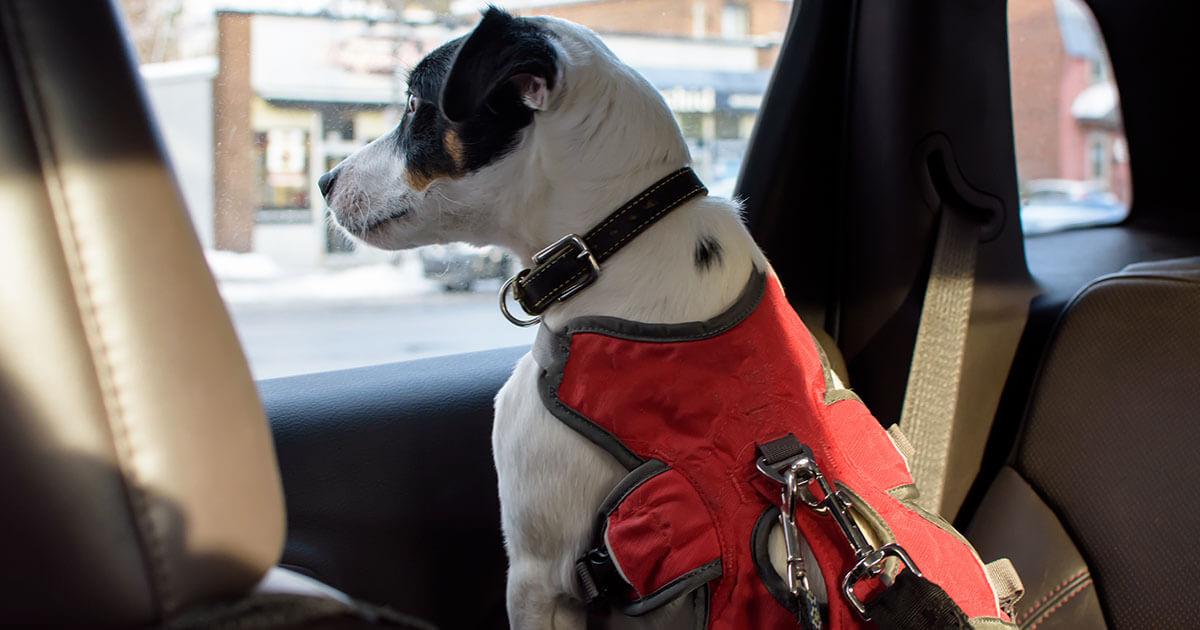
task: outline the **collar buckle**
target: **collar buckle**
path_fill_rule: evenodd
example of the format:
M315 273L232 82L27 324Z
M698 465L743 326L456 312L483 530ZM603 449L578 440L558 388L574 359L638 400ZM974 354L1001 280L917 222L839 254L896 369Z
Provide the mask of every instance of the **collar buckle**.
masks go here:
M502 314L511 322L520 326L531 326L540 322L540 314L555 303L564 301L594 283L600 275L600 265L632 238L642 233L664 215L698 195L707 194L707 190L690 167L683 167L663 178L615 211L583 236L573 233L565 235L533 256L533 269L525 269L505 282L499 296ZM513 315L507 304L511 297L532 319L522 319Z
M599 277L600 267L599 262L581 236L573 233L566 235L533 256L533 261L537 266L569 254L573 246L577 251L575 259L588 263L584 268L586 273L570 286L563 290L557 295L556 300L563 301L594 282Z
M574 233L566 235L533 256L535 268L547 264L552 264L575 251L575 259L587 263L583 267L584 273L569 286L557 294L556 301L562 301L593 283L599 277L600 267L599 262L582 237ZM506 281L500 291L499 298L501 312L510 322L518 326L527 327L541 322L540 309L531 309L522 298L520 282L533 271L527 268ZM522 319L516 316L509 310L507 302L510 294L525 311L534 316L529 319Z

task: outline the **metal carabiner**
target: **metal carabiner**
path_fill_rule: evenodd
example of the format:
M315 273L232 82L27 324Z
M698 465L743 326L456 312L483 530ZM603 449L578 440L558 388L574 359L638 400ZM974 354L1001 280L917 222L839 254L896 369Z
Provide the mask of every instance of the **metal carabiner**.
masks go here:
M781 493L781 509L779 518L787 555L786 562L786 578L788 589L795 598L801 596L802 592L810 590L799 532L794 516L800 487L798 480L798 466L803 462L798 462L788 469L784 476L784 484Z
M924 577L912 559L902 547L894 542L882 546L863 557L843 576L842 587L843 594L863 619L869 621L870 617L865 605L858 597L854 590L857 583L864 578L872 578L883 572L885 568L884 564L888 557L895 557L903 563L916 577Z
M796 608L795 613L797 622L807 630L817 630L822 626L820 607L812 591L804 558L802 539L794 516L807 480L811 479L813 464L811 458L799 457L782 474L781 506L778 520L783 534L786 557L786 582L788 590L794 601Z
M760 460L758 467L763 474L783 483L780 520L788 556L788 587L794 597L801 598L809 589L794 514L798 502L802 501L817 514L829 514L855 555L856 562L844 576L842 582L843 595L865 621L870 619L866 606L853 591L859 581L877 576L885 570L885 562L890 557L898 559L918 577L921 573L909 555L899 544L893 543L875 549L856 522L851 511L853 506L847 495L822 474L809 448L801 443L802 451L783 469L770 467ZM821 497L811 487L814 483Z

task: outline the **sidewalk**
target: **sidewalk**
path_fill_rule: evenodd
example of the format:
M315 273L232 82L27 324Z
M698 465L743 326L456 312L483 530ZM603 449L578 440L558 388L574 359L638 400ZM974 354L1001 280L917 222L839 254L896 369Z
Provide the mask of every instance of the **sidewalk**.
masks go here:
M416 298L439 293L440 289L436 282L423 277L419 260L414 256L401 256L399 264L384 262L343 268L285 269L263 254L240 254L231 252L207 250L205 256L225 301L230 304L276 304L292 302L339 302L389 300Z

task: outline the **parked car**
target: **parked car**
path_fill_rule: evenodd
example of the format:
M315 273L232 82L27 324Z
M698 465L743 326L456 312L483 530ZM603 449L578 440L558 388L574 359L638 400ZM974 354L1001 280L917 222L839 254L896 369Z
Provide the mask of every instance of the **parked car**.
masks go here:
M1078 228L1118 224L1128 216L1129 208L1124 204L1101 182L1055 179L1044 179L1028 181L1021 197L1021 222L1024 235L1030 236Z
M512 266L512 257L504 250L495 246L478 247L463 243L454 243L445 245L434 245L423 247L418 250L425 277L440 282L446 291L468 291L472 289L476 281L483 279L504 279L508 277Z

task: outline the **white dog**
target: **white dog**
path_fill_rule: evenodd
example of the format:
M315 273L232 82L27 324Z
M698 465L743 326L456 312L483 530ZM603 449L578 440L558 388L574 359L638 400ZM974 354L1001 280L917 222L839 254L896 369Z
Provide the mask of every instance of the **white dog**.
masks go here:
M397 128L351 156L319 182L337 222L347 233L375 247L398 249L456 241L505 246L530 263L535 253L567 234L582 234L664 176L690 163L690 155L675 119L658 92L641 76L617 59L591 30L553 18L515 18L491 8L473 34L431 52L411 73L407 111ZM527 354L497 397L493 442L507 548L509 554L508 611L513 628L583 628L586 622L574 564L590 544L597 505L628 471L609 454L548 413L537 393L539 364ZM574 317L604 315L642 322L671 323L706 320L734 303L754 270L766 271L768 264L740 221L738 205L728 200L701 196L687 201L615 254L588 289L545 310L541 324L555 330Z

